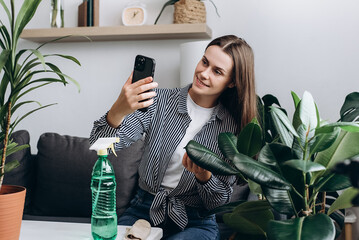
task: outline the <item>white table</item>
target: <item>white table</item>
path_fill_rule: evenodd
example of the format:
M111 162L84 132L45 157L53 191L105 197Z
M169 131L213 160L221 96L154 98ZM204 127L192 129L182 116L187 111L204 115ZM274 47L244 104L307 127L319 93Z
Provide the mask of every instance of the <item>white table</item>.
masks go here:
M84 240L92 240L91 229L91 224L87 223L75 223L57 222L41 221L37 221L23 220L21 225L20 240ZM159 240L163 235L161 228L151 227L151 233L147 240ZM124 236L127 226L118 226L118 232L116 240L122 240Z

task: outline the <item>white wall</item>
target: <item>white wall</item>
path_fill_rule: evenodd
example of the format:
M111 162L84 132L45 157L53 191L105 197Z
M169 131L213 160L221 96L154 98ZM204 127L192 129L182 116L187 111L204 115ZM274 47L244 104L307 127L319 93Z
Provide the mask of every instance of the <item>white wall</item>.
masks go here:
M312 93L318 105L322 118L334 121L338 119L340 108L346 95L353 91L358 91L359 37L359 2L353 0L215 0L221 17L216 17L214 7L206 0L208 26L213 30L213 37L228 34L234 34L247 40L254 50L255 54L257 91L260 96L270 93L278 97L283 106L292 113L293 106L289 92L293 90L301 96L306 89ZM180 44L190 40L161 40L157 41L133 41L66 43L51 44L43 48L43 53L60 53L73 55L81 61L82 68L66 61L56 61L63 71L77 80L82 86L79 94L73 84L65 88L57 85L47 87L32 94L30 98L35 98L44 104L57 102L58 104L35 114L26 119L19 128L27 129L31 134L32 151L36 153L36 142L40 134L49 131L64 134L88 137L93 121L106 112L116 98L132 69L134 56L139 53L154 57L157 62L155 77L161 88L170 88L179 86ZM104 26L121 24L121 11L127 1L109 0L100 0L100 25ZM44 0L27 28L40 28L49 27L50 0ZM65 0L65 27L73 27L77 25L77 7L83 0ZM143 0L148 9L148 23L153 23L165 0ZM159 23L163 24L172 23L173 7L167 7ZM36 47L38 44L23 40L21 47ZM4 13L0 12L1 20L5 20ZM22 1L15 1L18 8Z

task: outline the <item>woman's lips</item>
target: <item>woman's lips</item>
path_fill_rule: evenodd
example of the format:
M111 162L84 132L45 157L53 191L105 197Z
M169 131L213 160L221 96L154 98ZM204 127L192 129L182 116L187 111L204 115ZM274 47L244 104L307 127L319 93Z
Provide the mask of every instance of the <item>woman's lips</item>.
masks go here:
M205 84L197 77L196 78L197 85L204 87L209 87L209 86Z

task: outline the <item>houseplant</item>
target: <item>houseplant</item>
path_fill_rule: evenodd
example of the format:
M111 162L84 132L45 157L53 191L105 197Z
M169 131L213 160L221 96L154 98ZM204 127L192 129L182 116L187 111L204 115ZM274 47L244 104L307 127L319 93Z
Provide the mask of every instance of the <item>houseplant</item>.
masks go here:
M359 154L359 125L350 121L357 118L359 112L355 111L356 117L348 117L353 111L353 101L356 106L359 102L359 97L352 99L352 104L348 104L348 97L341 110L341 121L330 123L321 120L315 103L310 93L305 92L302 99L292 92L295 105L295 111L292 124L283 110L275 106L268 107L273 125L275 134L271 133L272 137L271 142L264 141L262 136L267 134L268 128L264 128L265 134L256 120L247 125L237 137L230 133L223 133L219 135L218 142L220 150L231 163L228 163L203 146L193 141L188 143L186 150L190 158L200 166L209 170L216 174L230 175L237 174L249 182L252 189L263 198L257 201L231 205L232 212L223 215L224 222L237 231L237 237L248 239L336 239L336 229L331 218L338 221L338 215L333 211L351 206L350 202L357 192L351 186L349 178L343 175L333 172L332 169L336 164ZM326 192L334 192L346 189L344 193L333 203L329 209L326 205ZM274 221L273 210L287 216L287 220Z
M195 11L197 7L198 8L197 10L201 12L197 13L202 16L198 16L198 18L195 16L193 16L194 20L193 21L185 22L187 23L200 22L205 22L205 18L203 20L203 17L205 17L205 8L204 5L201 0L187 0L191 3L188 4L197 5L199 5L196 7L195 5L193 11ZM168 0L163 6L159 14L156 19L154 24L158 24L157 23L165 8L171 5L175 5L175 7L179 4L178 2L185 4L186 4L184 0ZM217 14L219 17L218 11L216 6L212 0L209 0L215 8ZM176 18L176 11L175 9L174 22L177 23L183 23L181 22L177 22ZM183 9L180 7L179 11L182 11L183 13ZM193 13L191 13L195 15L197 14Z
M12 133L18 124L25 118L31 114L43 108L53 105L53 104L42 106L39 102L32 100L21 100L32 91L53 83L61 83L66 85L68 79L74 82L78 86L77 82L65 74L54 64L46 60L50 57L58 57L67 59L81 65L75 57L58 54L50 54L42 55L39 50L44 44L35 49L18 49L18 44L20 35L25 27L33 17L41 0L24 0L19 11L15 17L15 5L14 0L10 0L10 8L8 8L4 1L0 0L1 5L8 18L9 23L7 27L0 18L0 45L2 50L0 56L0 74L1 79L0 86L0 144L0 154L1 158L0 169L0 201L4 200L13 204L12 200L5 200L19 194L7 187L2 186L4 175L7 172L18 166L19 162L15 160L10 162L6 162L6 157L15 152L27 147L27 145L18 146L11 138ZM18 206L14 206L15 210L20 211L20 213L4 213L4 209L8 210L9 207L0 202L0 240L5 238L2 234L6 234L6 239L18 239L21 224L22 210L24 205L25 189L21 192L22 198ZM37 104L38 106L12 121L12 117L15 112L22 107L31 104ZM15 229L14 235L8 231L6 231L11 229ZM17 220L17 223L10 222L11 219ZM2 215L7 219L1 220ZM18 226L17 231L13 226ZM1 195L1 191L7 193Z

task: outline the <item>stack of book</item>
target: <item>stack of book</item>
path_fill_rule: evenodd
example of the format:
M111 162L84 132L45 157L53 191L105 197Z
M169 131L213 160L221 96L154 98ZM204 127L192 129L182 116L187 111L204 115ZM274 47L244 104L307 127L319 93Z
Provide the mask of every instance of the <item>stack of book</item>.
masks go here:
M81 27L99 26L99 0L83 0L83 3L80 4L78 8L78 26Z

